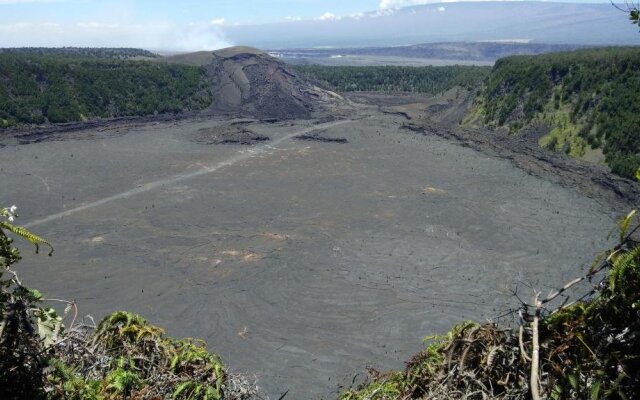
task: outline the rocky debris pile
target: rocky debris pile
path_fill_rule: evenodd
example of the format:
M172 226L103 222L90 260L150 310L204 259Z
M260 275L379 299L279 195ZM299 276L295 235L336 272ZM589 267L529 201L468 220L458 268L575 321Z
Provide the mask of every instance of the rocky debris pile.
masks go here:
M203 144L232 144L251 145L261 142L270 141L269 137L255 132L242 125L232 125L230 126L219 126L207 128L203 128L197 131L193 138L193 141Z
M249 47L233 47L211 52L201 52L168 57L164 61L175 63L204 66L212 82L213 101L210 108L212 112L246 115L261 119L302 119L309 118L313 112L324 108L347 103L342 96L318 86L300 75L281 61L260 50Z
M336 138L321 136L320 132L315 131L300 135L294 137L295 140L308 141L313 141L327 143L334 143L345 144L349 141L345 138Z

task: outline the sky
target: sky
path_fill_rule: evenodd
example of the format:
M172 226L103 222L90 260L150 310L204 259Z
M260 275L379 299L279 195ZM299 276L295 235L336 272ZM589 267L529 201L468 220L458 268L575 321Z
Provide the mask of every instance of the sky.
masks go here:
M224 29L231 26L294 22L303 20L329 21L348 18L357 19L407 6L437 2L433 0L185 0L181 1L171 0L0 0L0 47L47 46L143 47L149 49L181 50L185 51L222 48L232 44L225 37ZM573 0L573 2L609 2L605 0Z

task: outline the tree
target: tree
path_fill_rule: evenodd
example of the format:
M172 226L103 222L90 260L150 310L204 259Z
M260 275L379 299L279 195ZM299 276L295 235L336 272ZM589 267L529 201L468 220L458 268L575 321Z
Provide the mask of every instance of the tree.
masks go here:
M640 0L633 0L629 1L625 0L625 2L619 4L611 0L611 4L616 8L621 11L629 14L629 18L632 24L639 25L640 27Z

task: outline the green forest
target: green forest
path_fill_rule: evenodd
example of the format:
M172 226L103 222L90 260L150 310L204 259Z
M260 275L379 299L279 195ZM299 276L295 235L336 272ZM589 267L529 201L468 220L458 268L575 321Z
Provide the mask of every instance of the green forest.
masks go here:
M295 67L296 70L311 78L324 82L337 91L376 91L399 92L412 92L436 94L458 86L469 88L478 86L490 73L491 67L465 66L440 66L414 67L392 66L333 66L305 65Z
M478 118L485 125L508 128L513 134L536 124L548 127L550 132L539 141L543 147L578 157L594 157L607 163L616 174L631 178L640 165L640 83L640 49L619 47L582 50L533 56L514 56L498 60L493 68L470 66L418 67L381 66L365 67L304 65L294 67L298 72L337 91L364 91L409 92L436 94L455 87L477 88L482 86L469 119ZM27 48L23 49L0 49L0 128L32 124L59 123L126 116L137 116L203 110L212 103L212 84L204 68L152 61L158 56L145 50L123 49L62 48L57 49Z
M581 157L591 150L597 149L603 153L606 162L616 174L631 178L640 164L640 55L640 48L624 48L620 47L583 50L534 56L515 56L498 60L491 74L486 80L481 94L476 100L475 114L480 116L487 125L508 127L511 132L517 132L533 124L543 124L551 127L551 132L539 142L550 150L563 151L573 156Z
M53 48L31 47L25 47L21 48L0 48L0 54L26 55L31 56L68 57L99 58L106 58L129 59L134 58L138 59L143 58L159 58L160 56L147 50L132 48L101 48L67 47Z
M49 52L41 54L38 49L23 49L15 51L5 50L0 54L0 129L21 124L59 123L100 118L179 112L206 108L211 102L210 86L203 68L146 61L130 61L123 58L140 56L147 53L124 49L113 50L103 49L94 51L86 50L59 50L53 54Z

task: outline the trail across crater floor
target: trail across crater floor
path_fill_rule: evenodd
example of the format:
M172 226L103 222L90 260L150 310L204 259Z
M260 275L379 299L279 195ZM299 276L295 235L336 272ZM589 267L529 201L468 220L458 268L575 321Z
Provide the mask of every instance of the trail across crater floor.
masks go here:
M354 112L352 120L315 124L308 120L271 124L251 122L249 130L271 138L269 143L249 146L197 143L191 139L200 130L229 123L218 119L139 125L107 137L90 130L91 139L82 140L84 132L74 132L73 138L0 148L2 181L11 190L1 193L2 204L18 204L22 217L34 231L52 241L56 249L53 257L36 256L25 250L21 279L50 297L76 299L82 312L100 318L111 311L124 309L139 313L177 337L202 337L231 369L251 375L272 399L289 390L287 398L335 398L340 386L360 381L367 366L383 369L398 368L421 347L423 336L444 332L461 319L485 320L513 306L512 288L533 286L543 290L581 274L593 255L607 247L606 233L617 217L616 211L575 191L527 174L511 163L429 135L419 135L401 128L404 118L368 110ZM325 138L345 138L347 143L289 140L321 128Z
M311 128L306 128L286 135L279 138L275 141L265 145L253 147L246 151L240 151L235 155L211 165L204 166L199 169L189 171L162 179L147 183L132 189L86 204L27 223L23 226L30 228L63 218L71 215L75 213L84 211L101 206L113 201L120 200L156 189L173 185L185 180L212 173L217 171L223 168L276 149L280 143L291 138L317 131L353 122L349 120L341 120L317 125Z

